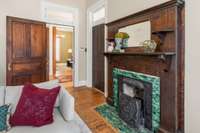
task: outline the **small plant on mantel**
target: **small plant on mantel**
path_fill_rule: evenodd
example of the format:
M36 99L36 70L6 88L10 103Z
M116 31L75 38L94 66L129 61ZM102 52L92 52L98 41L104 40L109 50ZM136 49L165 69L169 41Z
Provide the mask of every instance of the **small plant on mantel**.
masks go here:
M115 35L115 42L116 46L115 47L114 52L120 52L121 51L122 41L123 37L123 33L119 32L116 34Z
M122 47L123 48L129 47L128 46L128 41L130 37L128 34L129 33L123 33Z
M127 47L128 43L128 40L130 36L126 33L122 32L117 32L119 33L115 34L115 41L116 45L115 50L117 52L119 52L123 49L121 48Z
M126 33L124 32L119 32L115 34L115 38L128 39L129 39L130 36Z
M115 39L118 38L123 39L123 33L121 32L119 32L115 34Z

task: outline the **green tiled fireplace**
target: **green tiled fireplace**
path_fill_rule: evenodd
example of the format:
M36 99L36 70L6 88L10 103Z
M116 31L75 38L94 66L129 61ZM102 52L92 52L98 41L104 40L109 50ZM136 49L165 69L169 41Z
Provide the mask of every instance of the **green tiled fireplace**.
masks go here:
M143 73L139 73L131 71L121 70L123 69L114 68L113 71L113 87L114 93L113 97L114 103L114 108L115 106L116 110L119 110L119 83L120 77L128 78L141 81L146 83L151 84L152 88L152 98L151 96L152 103L151 110L152 108L152 113L151 117L152 121L152 128L153 132L157 132L158 129L160 125L160 78L155 76L144 74Z

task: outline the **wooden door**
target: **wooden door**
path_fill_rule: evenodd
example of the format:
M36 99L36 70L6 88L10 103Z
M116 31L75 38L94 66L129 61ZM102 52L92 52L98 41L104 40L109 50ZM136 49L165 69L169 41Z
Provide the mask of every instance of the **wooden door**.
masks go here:
M34 21L11 17L7 17L7 85L19 85L23 84L27 82L34 82L32 83L40 82L48 80L47 76L48 74L48 52L47 39L46 24L42 22Z
M53 36L52 40L53 44L53 60L52 58L53 64L53 78L56 78L56 37L57 31L56 27L53 27Z
M105 37L105 26L106 25L103 24L93 27L93 38L92 36L93 42L93 87L94 87L103 92L104 92L104 65L105 67L104 62L104 53Z

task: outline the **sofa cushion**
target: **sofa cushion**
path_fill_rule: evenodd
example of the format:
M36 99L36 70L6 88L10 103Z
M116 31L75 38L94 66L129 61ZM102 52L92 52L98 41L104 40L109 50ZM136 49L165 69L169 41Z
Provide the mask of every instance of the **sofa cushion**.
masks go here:
M0 132L5 132L9 130L10 129L9 118L10 118L11 106L12 105L8 104L6 105L0 106Z
M58 94L60 90L60 86L57 87L50 90L39 88L30 83L28 84L27 84L23 87L23 91L19 101L15 112L13 116L12 115L10 121L12 126L20 126L24 125L29 126L41 126L52 123L53 121L53 111L55 102Z
M16 107L20 98L22 92L23 86L8 86L6 87L5 98L5 103L7 104L12 103L12 113L14 113L16 109ZM47 89L51 89L55 87L59 86L58 80L54 80L50 81L37 84L34 84L38 87ZM58 107L59 105L59 99L60 99L58 95L55 105L55 107ZM1 96L1 92L0 90L0 94Z
M21 95L22 90L22 86L11 86L13 87L9 86L7 88L6 86L5 99L5 104L7 104L11 103L12 105L12 111L10 112L14 113L15 110L18 102Z
M61 113L66 121L69 121L74 119L74 115L75 111L74 108L75 102L73 97L63 88L60 90L63 91L59 94L61 94L60 97L61 98L60 101L60 109Z
M4 97L5 87L4 86L0 86L0 106L4 105Z
M45 126L39 127L24 126L20 126L11 128L11 130L7 133L90 133L87 127L82 127L87 129L83 129L83 130L87 132L82 132L82 128L81 130L80 127L80 125L83 125L78 123L83 123L83 121L67 121L69 122L64 121L64 120L61 115L57 108L55 108L54 111L54 122L51 124ZM79 119L81 118L76 118Z
M40 88L49 89L56 88L54 87L60 86L59 81L60 80L53 80L49 81L36 84L33 84L36 86ZM59 107L60 93L56 100L55 107Z

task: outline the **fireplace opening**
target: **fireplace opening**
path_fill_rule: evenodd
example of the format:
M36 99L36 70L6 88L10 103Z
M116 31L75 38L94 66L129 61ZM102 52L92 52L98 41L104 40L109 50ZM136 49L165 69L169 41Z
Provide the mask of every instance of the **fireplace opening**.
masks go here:
M124 120L130 127L140 130L138 129L143 129L145 128L151 131L152 129L152 85L149 83L145 82L141 80L137 80L133 78L129 78L121 76L119 79L119 115L122 120Z
M137 72L124 70L116 68L114 68L113 71L113 91L114 89L113 96L113 102L114 106L118 112L120 119L124 121L127 125L135 130L135 129L139 132L148 132L146 133L158 132L158 130L160 126L160 78L155 76Z

